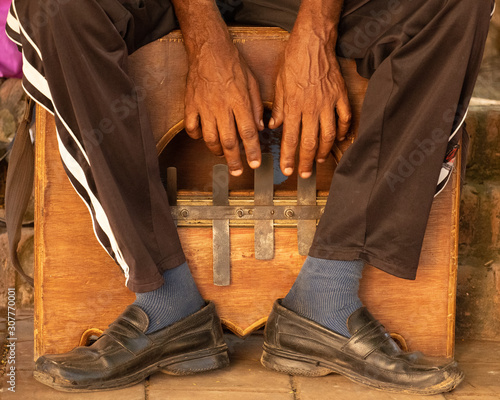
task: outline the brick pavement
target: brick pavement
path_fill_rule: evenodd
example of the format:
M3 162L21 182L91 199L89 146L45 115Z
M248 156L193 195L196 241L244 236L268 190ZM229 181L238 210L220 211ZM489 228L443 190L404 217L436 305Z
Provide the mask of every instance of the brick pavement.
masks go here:
M0 399L5 400L13 399L26 400L109 400L113 399L128 400L259 400L408 400L418 399L439 400L498 400L500 396L500 341L458 341L456 356L466 374L466 380L455 391L443 395L429 396L417 396L390 394L361 387L338 375L316 378L308 378L281 374L266 370L259 362L263 337L259 334L255 334L244 340L238 338L231 334L226 335L231 357L231 366L225 369L191 376L177 377L157 373L141 384L125 389L87 394L77 394L58 392L39 383L32 378L31 373L33 366L33 318L31 313L24 311L17 316L17 330L18 336L16 357L17 375L15 393L7 391L6 376L0 378ZM5 337L5 318L0 323L0 341Z

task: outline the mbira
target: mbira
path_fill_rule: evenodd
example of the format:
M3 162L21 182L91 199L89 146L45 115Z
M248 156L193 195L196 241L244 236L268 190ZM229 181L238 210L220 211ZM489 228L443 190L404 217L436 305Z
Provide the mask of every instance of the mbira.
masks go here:
M215 302L224 325L238 335L245 336L263 326L274 300L286 294L300 270L325 204L336 162L355 139L364 95L369 82L357 74L354 60L339 60L347 83L353 113L353 123L347 140L336 144L332 155L323 165L318 165L313 177L306 180L281 175L278 166L280 130L261 132L263 166L254 172L247 165L243 175L237 178L229 176L222 159L212 155L201 141L191 140L182 129L187 60L181 33L176 31L140 49L130 57L129 72L145 97L157 147L163 178L186 257L202 295ZM125 286L121 271L100 246L94 236L88 211L69 183L59 159L53 116L38 106L37 121L36 164L35 358L44 353L65 352L106 328L135 297ZM455 301L456 286L459 183L458 167L445 190L435 199L430 216L416 281L407 281L391 276L372 267L365 268L360 290L363 301L405 348L422 351L430 355L452 357L454 348ZM288 33L278 28L234 28L230 29L233 39L259 81L264 104L269 108L273 98L273 87Z

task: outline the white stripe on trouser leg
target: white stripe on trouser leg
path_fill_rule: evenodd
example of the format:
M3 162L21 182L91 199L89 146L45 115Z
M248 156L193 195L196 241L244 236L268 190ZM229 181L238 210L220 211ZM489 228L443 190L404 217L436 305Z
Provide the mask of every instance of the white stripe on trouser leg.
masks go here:
M435 193L434 197L438 196L446 187L448 184L451 178L454 166L454 162L448 166L450 167L448 168L443 166L440 172L440 177L441 181L438 183L438 187L442 180L443 180L447 179L442 188Z
M40 58L40 60L43 60L41 53L38 47L37 46L27 33L23 27L21 23L19 23L20 30L22 34L25 38L32 46L35 51L36 51ZM15 4L15 0L13 0L12 5L13 8L16 15L15 16L18 21L19 21L19 19L17 11Z
M14 38L6 31L6 35L9 39L11 41L15 44L20 47L22 47L22 45L19 41Z
M24 91L26 92L28 96L32 98L36 103L37 104L48 112L53 116L54 114L54 112L50 109L38 99L25 87L23 83L21 83L22 86Z
M25 57L24 52L22 58L23 63L22 68L23 74L30 83L48 99L52 102L52 99L50 91L49 86L45 78L29 63Z
M6 23L9 27L11 29L15 32L19 34L20 33L20 29L19 22L11 13L9 10L9 14L8 12Z
M106 248L106 247L101 241L98 235L96 227L96 222L94 216L90 207L88 203L74 186L70 178L69 180L75 191L81 199L87 208L91 217L93 228L94 233L96 238L102 247L109 253ZM123 256L117 245L116 246L117 250L115 256L120 266L124 272L126 279L126 284L128 283L129 277L129 267L125 261ZM45 105L41 102L23 86L24 89L28 95L32 98L42 107L53 116L53 112L45 107ZM59 135L57 133L60 152L61 152L61 146L63 147L65 152L68 152L64 147L60 141ZM106 236L108 236L104 230L99 224L100 227ZM108 238L110 245L112 242L109 237ZM76 160L70 156L73 160L76 164Z
M457 127L450 136L448 142L455 136L464 123L467 116L468 115L469 107L468 107L465 112L463 117L461 121Z
M62 142L58 132L57 136L61 158L67 169L86 191L89 197L95 213L96 222L107 236L109 240L116 257L116 260L123 270L126 278L126 284L128 283L129 277L129 267L124 259L122 252L119 248L104 210L98 200L90 189L84 172L78 163L67 150Z
M95 236L103 248L106 249L100 240L96 232L95 223L97 223L107 237L115 254L116 260L124 272L127 285L129 278L129 267L125 260L112 231L107 217L101 205L89 187L84 173L81 167L68 151L62 142L58 132L57 135L60 155L67 169L87 192L95 212L95 221L89 205L83 200L90 212L94 229ZM52 102L52 98L48 84L44 76L28 62L23 55L23 73L26 79L38 90ZM77 139L72 131L57 109L53 102L55 113L59 119L79 148L81 152L90 166L90 162L81 144ZM18 24L23 35L37 53L41 60L43 60L40 50L29 36L21 24ZM17 18L17 11L13 3L13 8ZM75 191L82 197L76 190Z
M52 99L50 91L49 86L45 78L27 61L23 54L23 73L25 77L32 85L52 102L54 109L55 113L61 122L77 145L80 151L86 160L90 166L90 161L82 145L71 130L66 122L62 117L57 108L52 101Z
M445 163L441 169L438 181L438 184L447 179L450 173L451 170L452 172L454 165L454 159L452 162L446 163Z
M447 185L450 180L451 174L454 167L454 158L452 161L447 163L451 168L442 167L440 173L438 180L437 187L444 181L447 180L443 186L440 190L435 193L434 198L441 193ZM447 142L450 142L455 136L463 125L468 114L469 106L465 112L463 117L459 124L450 136Z

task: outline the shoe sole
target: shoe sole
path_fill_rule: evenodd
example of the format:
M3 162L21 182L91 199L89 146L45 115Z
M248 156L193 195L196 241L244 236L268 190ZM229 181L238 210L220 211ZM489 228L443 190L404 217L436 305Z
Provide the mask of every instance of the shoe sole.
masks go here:
M84 385L78 385L73 382L68 381L64 383L58 382L51 376L45 373L38 371L34 371L33 375L35 379L43 384L59 391L68 392L90 392L114 390L125 388L135 385L143 381L149 376L159 371L171 375L189 375L227 367L229 364L229 357L227 351L227 347L224 346L223 350L215 354L209 354L209 351L204 351L187 354L178 357L165 359L144 368L129 375L121 377L117 379ZM212 348L211 353L214 353Z
M342 375L355 382L374 389L388 392L425 395L432 395L447 392L452 390L461 383L464 378L464 374L460 371L456 374L449 377L440 383L424 389L410 388L398 386L370 379L338 366L328 365L321 361L310 359L302 355L287 353L274 349L271 350L267 348L262 352L261 362L263 366L271 370L292 375L297 375L313 377L325 376L334 373Z

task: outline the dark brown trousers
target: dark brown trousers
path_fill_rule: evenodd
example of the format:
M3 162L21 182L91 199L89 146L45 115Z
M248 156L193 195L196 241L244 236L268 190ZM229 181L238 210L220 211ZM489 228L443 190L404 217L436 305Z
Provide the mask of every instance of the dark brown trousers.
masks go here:
M433 195L443 187L453 166L453 159L444 157L464 132L463 120L478 72L494 0L346 0L340 25L337 54L357 60L359 73L370 80L363 108L358 138L344 155L334 175L327 207L317 231L310 255L330 259L362 259L387 272L405 278L414 279ZM180 265L185 259L170 213L166 194L161 182L153 138L146 112L127 73L127 56L138 48L166 34L177 26L172 5L167 0L14 0L8 20L7 33L22 49L24 57L23 84L29 95L55 115L61 160L71 182L91 212L97 239L123 269L130 289L137 292L153 290L162 284L162 271ZM237 23L292 28L300 0L226 0L217 2L224 17Z

